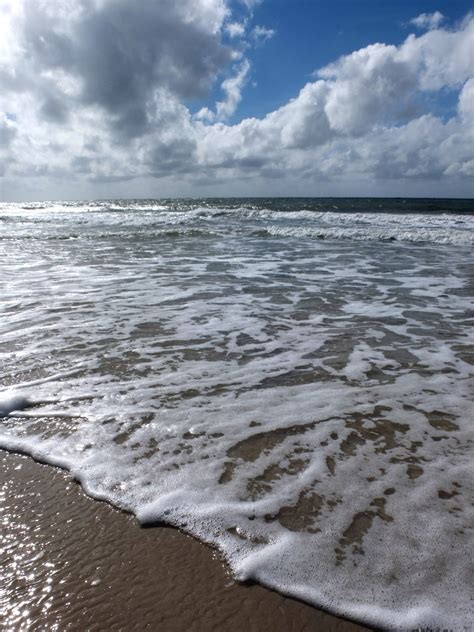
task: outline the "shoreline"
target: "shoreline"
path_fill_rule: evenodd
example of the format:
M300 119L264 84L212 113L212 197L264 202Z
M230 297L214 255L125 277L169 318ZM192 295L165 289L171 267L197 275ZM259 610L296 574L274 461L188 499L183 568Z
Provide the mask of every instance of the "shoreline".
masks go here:
M0 556L4 589L0 599L0 610L6 628L20 630L127 630L158 629L168 632L191 630L197 632L242 630L246 628L253 632L299 632L314 630L333 632L359 632L369 629L256 584L241 584L234 581L217 550L169 526L141 527L135 517L104 502L89 498L68 471L40 463L25 455L0 450L0 472L4 546Z

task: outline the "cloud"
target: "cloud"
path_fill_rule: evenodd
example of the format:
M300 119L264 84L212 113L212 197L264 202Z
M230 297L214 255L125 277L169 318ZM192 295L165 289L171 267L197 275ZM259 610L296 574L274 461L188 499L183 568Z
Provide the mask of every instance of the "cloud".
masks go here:
M251 32L251 36L254 41L258 43L262 43L272 38L275 34L275 30L262 26L257 25L253 28Z
M423 13L414 18L410 20L410 23L420 29L429 29L427 30L437 29L440 25L444 18L443 13L436 11L432 13Z
M232 58L231 50L222 43L220 35L223 23L228 13L224 0L181 0L178 4L172 0L159 0L155 2L132 3L127 0L119 0L96 2L78 1L73 12L65 14L56 8L66 6L66 2L24 2L22 15L18 17L16 27L24 54L17 61L15 72L18 91L27 85L36 91L41 102L44 116L61 121L67 117L68 98L58 77L62 72L77 82L78 92L74 101L69 100L69 107L98 106L108 114L110 124L125 137L135 137L145 133L153 121L153 98L157 91L167 92L178 99L191 99L205 96L219 72L225 68Z
M277 136L278 144L285 148L304 149L317 146L325 143L334 135L325 108L330 88L326 82L318 81L306 85L300 92L298 96L283 107L267 116L264 123L268 127L273 128L273 135Z
M469 123L473 124L473 131L474 129L474 79L469 79L464 85L459 97L458 109L462 119Z
M8 118L4 113L0 113L0 147L7 149L17 133L17 128L13 121Z
M224 99L216 103L215 108L215 112L207 107L202 107L196 114L194 119L208 122L220 121L228 119L235 113L236 109L242 98L242 90L245 84L248 72L250 68L250 63L245 57L240 64L234 67L234 74L223 81L221 87L224 94Z
M341 58L317 72L318 80L307 84L293 100L261 119L247 119L236 125L205 127L197 146L201 164L237 175L253 169L260 174L267 168L283 177L289 173L323 178L351 176L378 179L443 177L455 172L460 176L467 174L465 166L472 160L471 132L466 123L471 114L472 69L466 59L472 58L474 20L470 19L457 32L433 31L419 37L411 36L400 46L374 44ZM423 111L423 93L444 89L460 89L459 115L446 123Z
M229 36L229 37L233 38L238 37L242 37L245 33L246 26L242 23L238 22L233 22L226 24L225 29Z
M251 10L263 2L263 0L241 0L239 1L247 7L247 9Z
M340 192L346 183L370 183L374 192L381 182L451 182L467 191L474 164L474 81L472 68L474 19L471 15L454 31L439 28L408 37L399 47L376 42L320 68L292 100L261 118L247 118L233 124L226 123L238 110L250 72L252 34L267 40L270 29L251 27L251 15L236 23L229 4L223 0L159 0L134 3L123 0L98 0L14 2L2 6L6 46L0 47L0 89L3 97L0 120L0 172L13 191L27 178L50 190L49 198L62 182L89 183L92 191L105 184L139 181L168 183L171 191L198 193L203 183L232 183L234 193L249 192L249 181L260 191L276 191L276 184L290 183L294 191L318 183L332 183ZM430 111L429 104L447 91L458 94L457 110L443 120ZM207 97L207 104L194 115L192 104ZM246 24L243 34L232 24Z
M337 62L319 70L318 75L326 80L329 87L327 99L324 107L331 129L342 134L363 135L376 123L391 122L402 117L409 107L409 102L417 87L417 71L401 57L398 47L381 44L374 44L344 57Z
M225 80L221 86L225 94L225 99L216 104L216 116L218 120L226 119L233 115L241 99L241 94L250 66L248 60L244 59L238 68L235 75Z

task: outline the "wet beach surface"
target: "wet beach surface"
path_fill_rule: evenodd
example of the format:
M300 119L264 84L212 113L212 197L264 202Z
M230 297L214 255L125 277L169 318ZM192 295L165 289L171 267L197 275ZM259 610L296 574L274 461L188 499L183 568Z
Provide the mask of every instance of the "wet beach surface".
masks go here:
M248 630L254 632L316 632L356 632L368 629L256 585L236 584L215 551L175 529L164 527L141 528L133 517L106 504L89 499L67 472L37 463L27 457L0 451L0 508L2 519L0 617L2 629L19 631L108 630L160 630L167 632L190 630L199 632Z

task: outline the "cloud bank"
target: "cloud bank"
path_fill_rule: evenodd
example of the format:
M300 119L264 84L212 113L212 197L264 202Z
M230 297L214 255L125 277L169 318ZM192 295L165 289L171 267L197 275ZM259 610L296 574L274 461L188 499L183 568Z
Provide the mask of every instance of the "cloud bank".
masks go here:
M251 2L247 19L237 21L227 0L145 0L137 4L124 0L23 0L0 0L1 31L0 36L0 166L2 197L16 195L21 188L53 198L60 185L76 197L82 191L103 191L103 186L126 182L137 195L136 181L176 195L193 193L272 194L275 181L293 187L288 193L347 192L365 182L366 192L392 192L389 182L423 193L430 182L449 187L449 194L469 194L474 167L474 91L473 66L474 18L470 15L454 29L438 28L443 17L440 13L419 15L412 23L429 30L419 36L412 34L399 46L375 43L315 71L313 79L292 100L263 117L229 123L244 95L252 69L248 51L276 34L270 28L252 25ZM433 106L439 95L456 94L458 110L442 118ZM216 102L196 111L192 104L217 93Z

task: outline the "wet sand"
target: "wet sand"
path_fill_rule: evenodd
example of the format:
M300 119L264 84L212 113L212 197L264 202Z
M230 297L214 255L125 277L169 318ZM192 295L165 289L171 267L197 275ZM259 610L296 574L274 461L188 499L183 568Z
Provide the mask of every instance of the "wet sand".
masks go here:
M219 632L242 630L255 632L354 631L367 629L256 585L244 585L234 582L217 552L175 529L165 527L141 528L133 517L106 504L89 499L68 473L36 462L27 457L0 451L0 510L2 523L0 557L0 629L16 631L57 630L141 630Z

